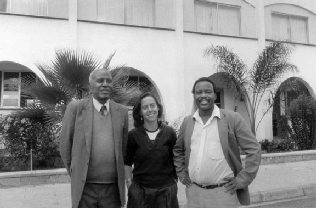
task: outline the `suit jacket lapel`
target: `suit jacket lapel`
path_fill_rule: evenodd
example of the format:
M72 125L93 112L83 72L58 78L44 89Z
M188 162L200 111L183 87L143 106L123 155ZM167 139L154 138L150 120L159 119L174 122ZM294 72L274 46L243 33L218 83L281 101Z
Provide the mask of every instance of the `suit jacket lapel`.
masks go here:
M120 132L121 124L121 116L118 116L120 112L117 106L114 102L110 100L110 110L112 126L113 131L113 135L115 151L116 159L118 159L119 148L120 140L120 136L118 134L119 130Z
M94 108L92 100L92 98L89 98L85 104L84 104L82 112L84 125L84 129L83 129L85 137L86 142L86 146L88 154L89 155L90 155L92 139L93 123L93 118Z
M223 151L226 161L229 161L228 143L228 123L225 115L224 115L221 110L220 113L221 118L219 119L218 120L218 129L220 141Z
M187 151L188 149L188 153L190 153L191 142L191 138L193 133L194 127L195 122L193 117L191 115L190 118L188 120L187 124L185 128L185 139L184 137L185 142L186 146L185 144Z

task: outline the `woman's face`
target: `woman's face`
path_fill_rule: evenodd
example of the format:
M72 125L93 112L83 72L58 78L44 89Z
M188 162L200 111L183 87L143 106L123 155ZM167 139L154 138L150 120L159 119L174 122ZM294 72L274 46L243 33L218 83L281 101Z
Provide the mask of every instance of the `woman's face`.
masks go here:
M149 96L144 98L141 101L141 114L143 117L144 122L152 122L157 121L158 115L158 110L159 110L156 102L154 98Z

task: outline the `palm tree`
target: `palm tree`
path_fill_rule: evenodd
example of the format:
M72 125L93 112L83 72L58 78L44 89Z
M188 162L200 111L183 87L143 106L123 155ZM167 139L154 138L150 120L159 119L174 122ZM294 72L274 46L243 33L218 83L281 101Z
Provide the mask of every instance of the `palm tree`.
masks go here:
M50 158L54 161L58 156L56 155L57 147L55 139L57 138L61 128L60 122L62 118L67 105L71 101L75 99L80 99L89 96L89 76L92 71L96 69L102 68L111 72L113 80L113 88L111 98L115 101L122 104L127 104L133 98L140 94L136 84L129 80L129 73L128 67L122 66L114 67L110 67L110 63L114 55L114 53L109 56L103 65L95 58L93 54L83 51L78 51L67 49L56 51L56 55L50 64L40 64L36 66L42 74L44 78L35 82L33 77L25 77L22 83L22 92L24 97L31 97L36 99L35 104L16 112L10 115L20 121L24 118L30 118L32 126L37 125L39 131L35 133L34 129L21 130L21 135L14 134L17 141L15 144L12 138L6 140L8 143L6 145L13 159L22 158L24 163L30 162L32 171L33 157L39 158L35 160L45 162ZM52 132L51 136L42 133L47 132ZM17 126L11 122L12 127ZM18 146L16 144L22 144Z
M218 63L218 72L224 72L227 77L233 82L240 96L243 96L244 103L246 107L249 118L252 131L255 134L264 116L266 115L273 105L274 95L275 95L274 88L282 77L288 72L292 72L297 71L297 67L295 65L288 63L288 57L291 52L291 48L283 43L279 42L273 42L265 48L259 55L253 66L249 70L247 67L237 54L224 46L211 46L204 50L205 56L213 55ZM261 118L257 118L260 103L262 102L265 95L270 94L270 99L267 100L268 105Z
M93 54L83 51L77 51L69 49L65 49L56 51L56 55L53 61L49 65L45 64L40 64L36 66L45 78L32 84L25 81L26 85L21 93L23 93L36 99L36 104L17 112L19 116L32 118L43 119L44 122L53 122L57 120L61 120L66 107L69 102L75 99L80 99L89 96L89 75L92 71L101 67L105 70L109 70L111 72L113 79L113 89L111 99L119 103L126 104L131 99L140 94L133 82L128 82L128 71L125 66L110 67L110 63L114 55L114 53L109 56L103 65L95 58Z

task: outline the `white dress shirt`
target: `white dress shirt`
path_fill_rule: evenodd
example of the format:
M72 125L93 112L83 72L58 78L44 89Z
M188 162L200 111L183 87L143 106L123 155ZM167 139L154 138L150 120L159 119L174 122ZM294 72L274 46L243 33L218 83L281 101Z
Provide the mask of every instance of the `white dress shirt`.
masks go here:
M195 182L201 185L212 185L219 184L224 182L223 178L230 178L234 177L233 172L229 166L224 156L222 148L220 141L217 120L220 119L220 109L215 105L211 116L205 124L203 122L199 114L198 110L194 113L195 123L193 133L191 139L191 151L189 161L189 167L188 165L190 179Z
M102 106L106 106L106 111L104 111L104 115L106 115L109 111L110 110L109 107L109 99L107 100L105 104L101 104L99 101L94 98L93 99L93 104L95 108L99 113L100 111Z

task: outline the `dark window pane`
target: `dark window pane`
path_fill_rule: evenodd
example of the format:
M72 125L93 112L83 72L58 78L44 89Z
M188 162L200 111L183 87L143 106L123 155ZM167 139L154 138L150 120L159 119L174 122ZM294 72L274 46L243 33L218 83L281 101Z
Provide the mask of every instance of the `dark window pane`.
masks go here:
M13 92L18 91L19 85L19 73L17 72L5 72L4 75L4 79L3 81L4 85L4 89L2 90L7 91Z
M216 96L216 100L214 102L220 109L221 107L221 98L220 100L221 96L221 92L215 92L217 97Z
M25 89L30 86L36 82L36 77L35 73L29 72L22 72L21 75L21 89L20 102L20 106L22 107L26 107L32 103L33 103L34 97L32 97L28 91Z

